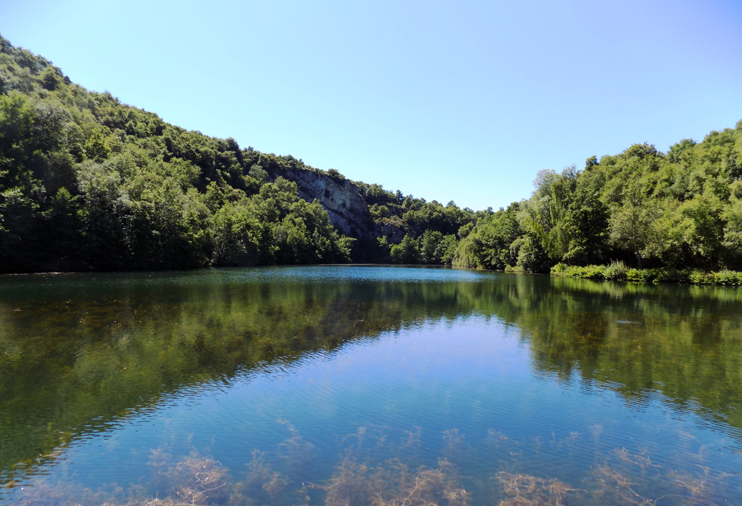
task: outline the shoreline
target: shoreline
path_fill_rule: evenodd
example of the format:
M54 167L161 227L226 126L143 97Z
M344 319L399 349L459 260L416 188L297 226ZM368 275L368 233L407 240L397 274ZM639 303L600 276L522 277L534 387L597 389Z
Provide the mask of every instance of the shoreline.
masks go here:
M610 281L643 284L659 284L664 283L706 286L717 286L742 287L742 272L729 270L715 271L705 271L697 269L649 268L644 269L628 268L621 262L614 262L609 265L569 266L560 263L551 268L550 275L556 277L565 277L579 279L589 279L599 281Z
M434 264L344 263L290 264L256 266L208 267L188 269L138 270L93 271L55 271L0 273L0 279L30 276L38 277L49 276L57 277L90 274L152 273L181 272L217 269L265 268L286 267L323 267L337 266L360 267L437 268L482 271L539 276L559 277L639 284L672 284L702 286L742 287L742 272L729 270L715 271L705 271L697 269L648 268L644 269L628 268L621 262L614 262L609 265L569 266L560 263L551 268L550 273L532 273L510 267L504 270L474 269L464 267Z

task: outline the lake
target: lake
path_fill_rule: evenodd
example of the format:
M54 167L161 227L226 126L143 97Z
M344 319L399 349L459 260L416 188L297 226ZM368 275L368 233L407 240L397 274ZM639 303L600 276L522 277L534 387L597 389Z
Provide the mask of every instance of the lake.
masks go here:
M0 503L24 505L329 504L670 505L742 504L742 290L710 287L627 285L568 279L435 268L316 266L175 272L0 276Z

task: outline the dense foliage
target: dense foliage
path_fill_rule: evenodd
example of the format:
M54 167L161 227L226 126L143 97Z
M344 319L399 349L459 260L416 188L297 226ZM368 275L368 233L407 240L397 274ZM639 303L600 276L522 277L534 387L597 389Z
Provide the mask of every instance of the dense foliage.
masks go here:
M582 266L620 261L631 267L714 270L742 269L742 125L710 134L700 143L684 139L665 154L646 144L633 146L617 156L591 157L582 172L571 166L560 173L546 169L538 174L532 197L495 212L470 210L385 190L380 185L352 182L372 222L367 236L344 237L334 229L321 199L310 202L300 197L300 189L287 173L307 170L321 177L346 181L336 170L320 171L293 157L261 153L250 147L242 150L234 139L218 139L168 124L154 114L121 103L109 93L92 93L73 83L48 61L0 39L0 272L62 270L170 269L215 266L361 261L458 265L465 267L545 273L559 263Z
M300 200L296 184L279 177L270 183L262 166L288 164L294 159L262 154L250 148L241 149L233 139L216 139L167 124L156 115L122 104L108 93L91 93L72 82L47 61L0 39L0 271L187 268L211 265L338 262L349 261L352 240L336 233L320 203Z
M515 204L479 221L474 229L458 247L454 261L456 265L493 269L517 268L529 272L547 272L559 262L573 267L621 261L630 266L672 269L699 269L703 270L742 269L742 120L734 128L711 133L700 144L687 139L675 145L665 154L646 144L634 145L619 155L589 158L583 171L570 167L560 174L549 170L539 172L531 198Z
M369 206L369 211L376 225L378 233L377 251L375 260L384 262L388 261L405 264L442 264L451 265L461 232L470 229L479 218L490 215L492 210L475 212L468 208L461 209L452 200L444 206L435 200L428 202L424 199L409 195L405 196L400 191L392 192L384 190L382 186L375 184L370 185L358 182L362 194Z
M624 281L640 283L650 282L654 283L663 282L686 283L700 285L711 285L742 286L742 272L725 270L719 272L687 269L679 270L672 268L649 268L645 269L629 268L621 261L615 261L608 265L570 266L560 263L551 268L551 275L555 276L612 281Z
M345 237L337 233L320 201L307 202L300 197L296 183L281 177L289 170L302 170L339 180L346 180L337 170L320 171L293 157L261 153L250 147L242 150L234 139L218 139L168 124L154 114L121 103L109 93L92 93L73 83L52 63L0 38L0 272L63 270L170 269L209 266L336 262L354 260L417 263L451 263L459 229L486 214L458 208L452 201L447 206L360 182L352 184L365 202L375 229L373 237Z

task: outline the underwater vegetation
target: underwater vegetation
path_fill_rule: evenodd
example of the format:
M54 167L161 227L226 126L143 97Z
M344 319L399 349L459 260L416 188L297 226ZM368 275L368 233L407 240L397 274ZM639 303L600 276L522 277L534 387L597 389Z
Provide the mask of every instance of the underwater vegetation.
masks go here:
M440 455L430 456L421 443L421 429L399 430L386 427L365 426L344 437L338 447L334 466L323 481L307 481L305 477L313 466L326 467L315 452L315 444L304 439L298 430L287 420L276 420L288 431L288 437L270 453L254 449L240 468L228 468L205 452L192 448L188 454L174 455L167 446L151 450L146 481L130 484L112 484L93 490L71 480L57 482L40 475L31 486L10 488L14 503L20 506L154 506L322 504L329 506L413 506L489 504L503 506L616 505L654 506L663 504L686 505L727 504L727 494L740 487L740 474L715 472L703 464L703 447L693 459L698 459L693 474L655 463L646 452L633 452L620 448L594 454L584 476L577 481L568 481L525 469L521 457L528 452L549 452L566 449L570 454L590 451L584 440L598 442L601 433L600 426L584 437L577 433L547 442L538 439L513 439L493 429L475 445L467 445L465 436L455 428L433 436L441 440ZM461 472L472 459L487 463L468 476Z

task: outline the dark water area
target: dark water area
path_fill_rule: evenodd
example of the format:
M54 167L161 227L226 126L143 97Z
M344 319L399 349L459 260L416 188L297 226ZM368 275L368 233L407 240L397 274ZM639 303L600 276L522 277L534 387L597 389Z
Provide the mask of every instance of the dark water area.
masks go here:
M17 505L342 504L363 505L484 504L523 505L683 505L742 504L742 290L708 287L627 285L558 278L439 269L348 266L208 270L192 272L0 276L0 503Z

